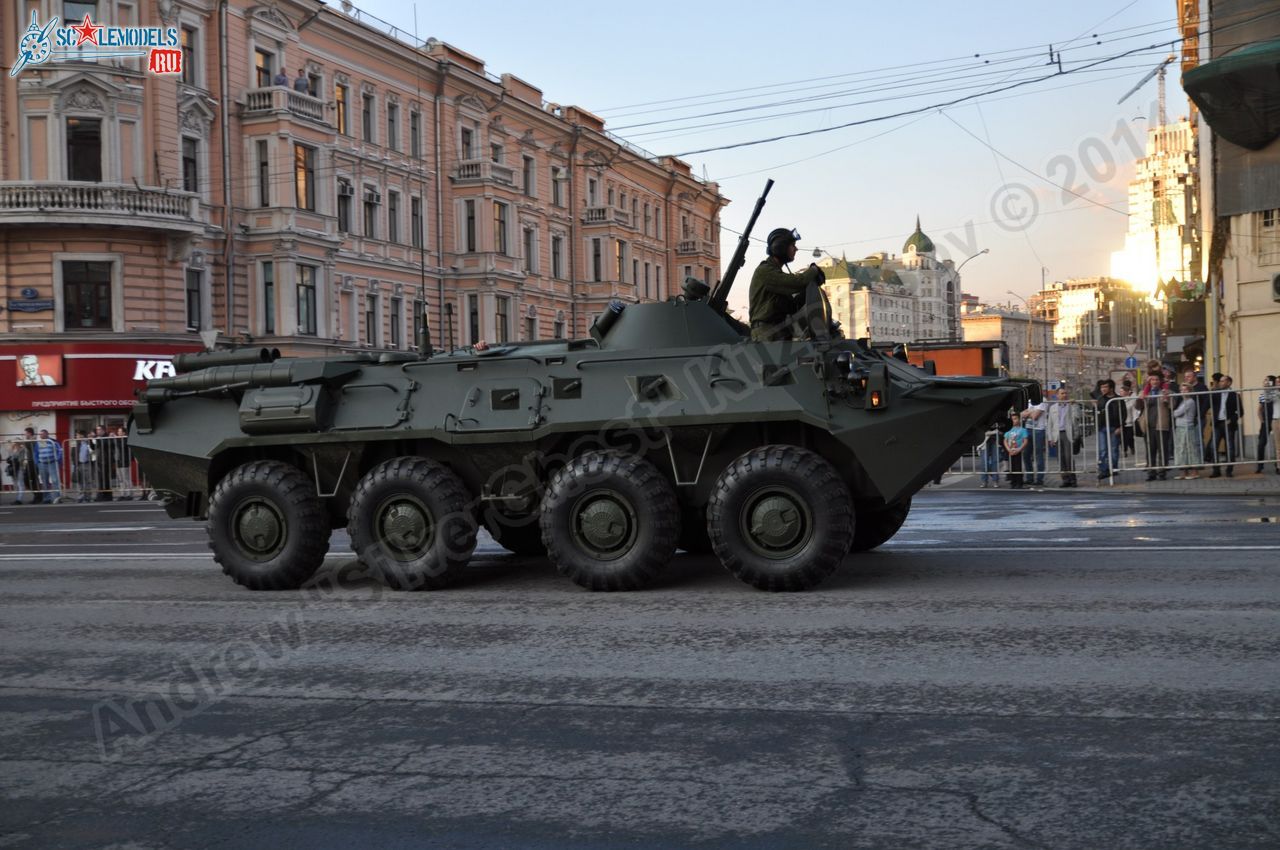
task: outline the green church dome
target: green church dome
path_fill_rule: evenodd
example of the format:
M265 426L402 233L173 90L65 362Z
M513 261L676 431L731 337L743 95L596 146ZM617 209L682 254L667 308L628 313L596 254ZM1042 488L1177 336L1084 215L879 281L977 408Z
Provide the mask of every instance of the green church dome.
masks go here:
M931 253L935 251L935 246L931 239L921 231L919 217L917 216L916 228L914 232L907 240L904 245L903 250L904 254L909 253L913 247L916 253Z

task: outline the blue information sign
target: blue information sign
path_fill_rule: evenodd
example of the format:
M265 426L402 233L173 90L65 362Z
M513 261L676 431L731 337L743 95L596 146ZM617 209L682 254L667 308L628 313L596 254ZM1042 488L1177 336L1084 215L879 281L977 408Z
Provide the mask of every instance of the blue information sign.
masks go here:
M1137 358L1133 356L1129 356L1125 359L1123 364L1125 368L1130 368L1130 369L1138 367L1139 363Z

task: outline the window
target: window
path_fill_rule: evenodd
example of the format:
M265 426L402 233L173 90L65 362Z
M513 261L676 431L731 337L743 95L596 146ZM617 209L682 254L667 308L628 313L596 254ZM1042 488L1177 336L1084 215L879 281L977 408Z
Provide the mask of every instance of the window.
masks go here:
M312 72L307 72L307 79L308 83L307 92L311 97L318 97L322 87L322 79L319 74Z
M563 320L557 320L554 324L554 339L565 339L565 324Z
M199 192L198 140L190 137L182 137L182 172L183 190L189 192Z
M410 116L410 155L414 158L422 158L421 119L421 113L417 111L411 111Z
M610 186L607 191L607 206L612 207L615 205L615 192L614 187Z
M495 325L496 343L507 343L510 339L510 304L512 300L508 297L498 296L495 300L496 306Z
M626 243L619 239L616 244L616 280L620 282L625 282Z
M655 266L655 286L656 296L660 301L663 297L662 278L662 266Z
M66 118L67 169L68 179L74 181L101 182L102 175L101 119L73 118Z
M374 140L374 95L365 93L362 97L362 141L373 143Z
M420 198L416 197L411 197L411 243L414 248L423 248L423 229L422 202Z
M591 207L597 206L598 190L598 182L596 178L588 178L587 195L587 205Z
M1262 228L1272 228L1276 226L1277 214L1280 210L1274 209L1270 209L1261 211L1262 223Z
M629 223L632 228L639 226L638 213L638 201L634 197L631 202L630 221Z
M552 196L552 204L561 208L565 205L564 198L565 168L558 166L553 166L551 170Z
M266 88L273 85L274 67L274 55L270 52L257 47L255 51L255 79L257 88Z
M491 143L491 162L498 164L503 164L505 156L504 147L498 143Z
M190 331L198 331L202 329L202 284L203 272L197 269L185 269L186 320L186 328Z
M633 258L631 272L632 270L631 281L634 284L638 284L640 276L639 273L639 260Z
M425 301L416 299L412 302L413 320L413 336L412 343L413 347L420 349L424 348L426 328Z
M681 215L680 222L681 220L681 239L689 239L691 234L689 222L687 215Z
M551 270L553 278L562 279L564 276L563 253L563 236L556 235L551 238Z
M349 90L347 86L342 84L335 84L335 97L337 132L343 135L350 135L349 128Z
M537 339L537 321L535 317L527 316L524 320L524 338L528 341L532 341Z
M651 208L649 203L645 203L644 208L643 231L646 236L650 235L651 215Z
M507 230L507 204L500 202L494 202L494 218L495 248L496 252L505 255L509 253Z
M377 218L377 208L380 202L380 194L374 187L366 186L363 200L364 222L363 235L368 238L377 238L376 224Z
M112 262L62 261L64 326L65 330L111 330L113 326L111 280Z
M597 282L602 280L602 246L600 238L593 238L591 242L592 266L592 280Z
M398 349L402 348L403 310L403 299L395 297L390 299L390 348Z
M465 252L476 252L476 203L473 199L464 201L465 217Z
M471 160L475 158L474 147L474 133L472 129L464 127L460 129L460 155L462 160Z
M655 207L654 213L655 219L655 234L659 241L665 241L665 235L662 230L662 211L660 207Z
M191 26L182 26L180 30L180 45L182 57L182 65L181 78L183 83L193 86L198 84L196 61L196 32Z
M537 270L537 256L536 233L535 229L531 227L525 227L523 231L524 270L526 274L534 274Z
M297 333L303 335L317 335L317 317L316 310L317 300L316 285L317 267L301 264L296 267L298 275L296 289L297 315Z
M269 146L267 140L258 140L255 146L256 150L259 206L267 208L270 204Z
M692 276L693 268L690 264L683 267L683 276L682 280L686 280Z
M304 145L295 144L295 174L296 206L300 209L315 211L316 207L315 186L315 171L316 149Z
M261 266L261 277L263 297L263 333L268 334L274 334L276 330L275 325L275 290L273 261L264 261Z
M337 194L337 221L338 231L342 233L351 233L351 226L352 198L354 194L354 188L351 183L343 179L339 179Z
M522 187L525 195L532 197L536 195L536 177L535 162L533 157L526 155L523 158Z
M378 298L376 293L370 292L366 294L365 319L365 343L372 346L377 346L378 316L377 318Z
M394 150L399 150L399 106L396 104L388 104L386 108L387 122L387 135L386 146Z
M651 266L649 262L644 263L644 275L643 279L644 293L644 298L649 298L651 293L650 286L650 272Z
M393 242L400 242L400 230L399 226L400 206L400 193L393 191L388 191L387 214L387 240Z
M472 345L481 340L480 325L479 302L478 296L474 295L467 295L468 308L469 330L470 334L469 341Z

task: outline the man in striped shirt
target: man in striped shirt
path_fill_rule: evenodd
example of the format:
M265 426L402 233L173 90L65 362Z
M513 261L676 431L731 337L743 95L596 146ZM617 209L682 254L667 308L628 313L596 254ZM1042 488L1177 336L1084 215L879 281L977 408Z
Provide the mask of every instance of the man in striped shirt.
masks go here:
M39 485L39 489L42 495L42 501L47 504L55 504L61 501L60 481L59 470L63 459L61 445L49 436L47 429L41 429L39 438L34 445Z

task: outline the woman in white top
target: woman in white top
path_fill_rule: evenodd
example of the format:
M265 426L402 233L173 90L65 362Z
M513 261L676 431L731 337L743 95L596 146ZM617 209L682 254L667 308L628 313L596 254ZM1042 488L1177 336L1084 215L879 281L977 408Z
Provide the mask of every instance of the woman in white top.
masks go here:
M1047 432L1049 446L1056 445L1062 482L1059 487L1069 488L1078 486L1074 465L1073 451L1076 431L1074 405L1070 402L1067 388L1059 388L1056 393L1056 398L1049 406Z
M1199 449L1200 437L1198 431L1198 403L1193 393L1193 385L1184 382L1181 386L1182 394L1173 411L1174 439L1174 465L1181 471L1173 476L1174 480L1190 480L1198 478Z

